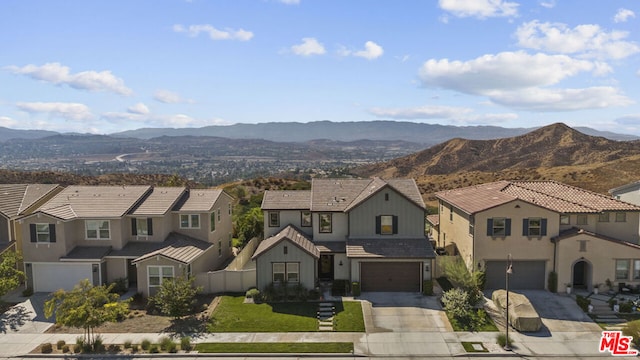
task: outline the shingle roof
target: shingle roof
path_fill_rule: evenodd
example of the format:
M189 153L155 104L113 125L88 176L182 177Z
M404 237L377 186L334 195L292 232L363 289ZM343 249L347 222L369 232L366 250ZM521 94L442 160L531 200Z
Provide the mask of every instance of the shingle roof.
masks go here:
M200 240L181 234L175 233L171 233L165 242L163 242L164 246L156 250L146 254L132 261L133 264L155 256L162 256L185 264L189 264L210 248L214 246L214 244Z
M263 240L258 246L251 259L255 259L282 241L288 240L315 258L319 258L320 252L307 236L293 225L289 225L277 234L269 238Z
M383 239L347 239L346 250L347 257L352 258L391 258L402 259L431 258L435 257L434 251L428 239L426 238L408 239L394 239L391 241Z
M152 191L131 213L132 215L141 216L163 215L169 211L178 201L186 190L184 187L155 187Z
M223 191L220 189L191 189L179 204L174 207L173 211L198 212L206 212L210 211Z
M106 218L121 217L127 213L151 188L151 186L69 186L39 208L38 211L65 220L69 220L75 218Z
M492 183L439 192L434 195L438 198L453 205L469 214L473 214L482 211L516 200L520 200L560 213L597 213L607 211L640 211L640 206L629 204L604 195L553 181L501 181Z
M261 207L264 210L301 210L310 209L311 205L311 190L279 190L275 191L271 190L272 191L265 191Z
M317 211L344 212L352 209L387 186L393 189L401 194L421 208L425 207L423 200L415 182L413 179L401 179L383 180L379 178L371 179L312 179L311 211Z
M66 255L60 258L61 261L76 261L80 260L89 261L96 261L100 260L110 252L111 248L110 246L76 246Z
M58 184L0 184L0 212L9 218L13 218L21 214L39 200L45 196L60 188Z

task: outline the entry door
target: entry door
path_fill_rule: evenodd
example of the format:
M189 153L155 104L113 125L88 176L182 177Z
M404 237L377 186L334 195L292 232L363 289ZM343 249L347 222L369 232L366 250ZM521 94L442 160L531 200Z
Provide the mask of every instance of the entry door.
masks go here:
M334 280L334 255L330 254L326 254L320 256L318 263L318 276L320 280Z
M132 288L133 287L137 287L137 266L134 264L132 264L132 259L127 259L127 271L128 287Z
M584 261L579 261L574 264L573 271L573 286L577 288L586 288L588 284L587 283L587 277L589 273L588 263Z

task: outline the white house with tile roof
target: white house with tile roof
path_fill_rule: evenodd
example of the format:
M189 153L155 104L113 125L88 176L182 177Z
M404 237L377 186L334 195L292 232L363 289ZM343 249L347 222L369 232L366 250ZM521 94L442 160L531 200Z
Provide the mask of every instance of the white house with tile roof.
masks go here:
M375 179L313 179L311 190L297 191L266 191L263 201L265 239L259 246L254 256L257 266L258 288L268 282L280 282L284 279L294 283L311 278L330 281L338 279L361 282L362 291L421 291L423 280L431 279L431 262L435 254L425 234L425 206L417 186L413 180L401 179ZM295 253L290 252L292 248L296 249Z
M514 289L546 289L549 273L554 272L558 275L558 289L562 290L568 285L591 289L597 284L603 284L608 278L615 284L640 285L640 237L638 233L640 206L629 204L607 196L553 181L500 181L491 183L445 191L435 193L439 203L439 230L437 242L440 248L454 243L460 255L470 269L485 269L487 276L487 288L504 288L508 255L511 255L514 273L510 276L510 287Z

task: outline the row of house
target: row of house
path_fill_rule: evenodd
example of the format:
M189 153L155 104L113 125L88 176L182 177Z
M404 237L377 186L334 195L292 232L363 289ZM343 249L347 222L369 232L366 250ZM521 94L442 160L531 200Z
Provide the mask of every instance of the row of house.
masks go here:
M263 198L264 236L251 258L255 265L255 286L262 289L271 283L300 284L309 289L316 287L319 281L347 280L360 283L362 291L421 291L425 280L432 279L437 256L434 247L450 249L462 258L470 270L486 270L488 288L504 287L507 267L511 263L510 287L514 289L548 289L549 278L557 276L559 289L569 286L591 289L609 281L619 287L640 286L640 206L621 200L640 191L640 184L613 189L611 197L553 181L501 181L436 193L439 213L425 217L425 205L415 181L408 179L313 179L310 190L266 191ZM0 185L0 250L13 247L22 250L28 286L37 291L53 291L59 288L69 289L81 279L89 278L96 285L122 278L145 295L151 295L167 279L182 275L195 275L221 268L232 255L232 198L222 190L142 186L61 186L59 185ZM431 235L425 235L427 221L431 226Z

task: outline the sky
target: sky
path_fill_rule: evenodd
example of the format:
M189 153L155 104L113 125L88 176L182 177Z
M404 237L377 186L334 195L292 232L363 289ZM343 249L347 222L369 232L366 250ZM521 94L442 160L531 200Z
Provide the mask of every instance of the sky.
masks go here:
M4 0L0 2L0 127L103 134L148 127L197 127L240 123L391 120L462 126L488 125L531 128L557 122L640 136L640 0L286 0Z

